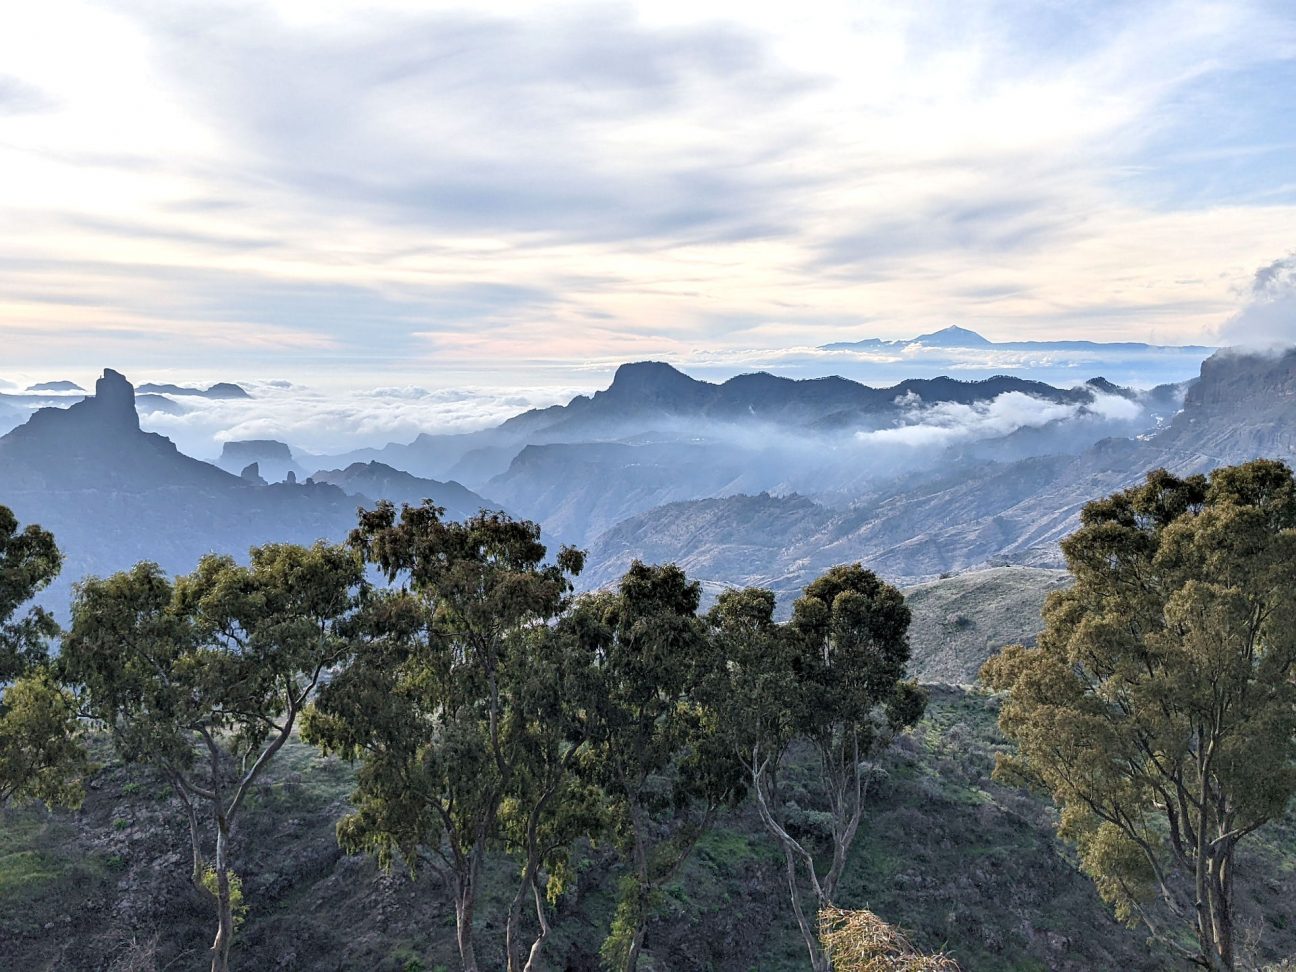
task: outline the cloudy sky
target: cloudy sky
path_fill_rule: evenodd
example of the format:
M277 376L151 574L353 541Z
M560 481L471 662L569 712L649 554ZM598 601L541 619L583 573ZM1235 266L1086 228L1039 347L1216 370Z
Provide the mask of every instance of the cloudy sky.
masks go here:
M861 2L426 3L283 0L256 3L44 0L7 7L0 36L0 374L13 381L85 376L106 364L146 378L279 379L362 386L598 386L616 361L653 357L720 371L772 365L830 341L907 337L957 323L999 340L1067 338L1205 344L1292 337L1296 306L1296 14L1288 0L1099 3L1092 0Z

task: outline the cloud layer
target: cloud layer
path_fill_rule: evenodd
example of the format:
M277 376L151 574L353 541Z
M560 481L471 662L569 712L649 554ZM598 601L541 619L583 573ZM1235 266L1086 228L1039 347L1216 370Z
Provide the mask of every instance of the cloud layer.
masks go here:
M1296 131L1282 92L1296 75L1296 20L1283 0L1151 0L1145 3L1025 4L1004 0L925 4L811 4L794 15L778 3L491 4L304 2L52 0L13 11L0 38L0 340L15 371L115 364L128 370L279 372L298 379L451 387L491 380L573 384L583 363L655 357L683 362L763 348L811 347L864 334L898 338L958 322L999 339L1066 336L1202 344L1236 311L1249 274L1292 248L1296 190L1282 164Z

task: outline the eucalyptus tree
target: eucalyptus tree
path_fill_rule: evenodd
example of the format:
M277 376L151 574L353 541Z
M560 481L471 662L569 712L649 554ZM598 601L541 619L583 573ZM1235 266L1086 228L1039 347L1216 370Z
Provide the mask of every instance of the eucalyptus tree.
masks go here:
M708 616L712 637L728 660L723 676L709 691L731 702L725 708L725 734L743 763L760 818L783 852L791 906L816 972L831 966L818 934L817 913L834 905L837 887L859 827L871 775L868 761L888 745L897 731L918 721L925 707L925 695L906 678L910 613L900 592L857 564L835 567L808 585L785 626L773 622L774 598L770 591L755 589L724 592ZM794 825L784 774L791 751L806 746L815 756L807 796L823 807L828 855L825 867L811 829ZM814 895L809 908L803 900L806 888Z
M231 843L239 815L254 784L289 739L298 718L326 670L351 652L348 628L363 591L363 567L358 556L346 548L317 544L311 548L277 544L253 549L247 567L223 556L204 556L193 573L171 582L155 564L145 563L106 578L89 578L78 585L70 630L63 643L62 662L66 677L78 685L85 713L104 725L120 758L152 767L168 781L184 809L189 826L194 884L212 893L218 926L211 950L213 972L227 971L242 883L231 864Z
M540 965L542 949L551 932L550 908L567 886L571 850L578 838L602 836L609 822L602 791L580 769L589 756L591 728L583 702L590 682L591 659L580 640L571 637L560 618L557 627L536 629L534 638L523 642L526 650L510 656L505 727L512 764L512 778L501 811L501 830L505 848L521 862L521 875L506 921L506 949L509 972L534 972ZM527 945L523 913L528 901L535 915L535 931Z
M1082 866L1122 920L1142 924L1171 952L1203 969L1232 969L1237 964L1233 914L1235 854L1240 842L1285 812L1296 790L1296 483L1285 464L1262 460L1183 479L1155 470L1143 484L1086 505L1079 529L1061 544L1076 583L1048 600L1038 648L1011 646L985 664L981 676L989 687L1006 693L999 724L1019 749L996 768L1001 777L1034 783L1048 790L1061 809L1059 831L1078 846Z
M56 621L48 611L38 606L31 606L24 612L20 609L57 577L62 565L62 556L51 533L32 523L20 530L17 519L9 508L0 505L0 684L14 679L47 660L49 642L60 632Z
M50 672L49 643L58 633L58 625L48 611L36 606L21 609L56 577L63 561L52 534L34 524L21 529L12 511L0 505L0 807L14 801L36 800L48 804L77 805L81 798L80 778L86 767L85 752L79 741L76 702Z
M371 852L387 867L399 856L413 869L427 865L444 878L454 894L458 948L465 971L479 969L473 922L487 850L505 839L505 828L526 859L518 898L510 911L507 948L510 963L522 962L521 901L529 894L541 905L537 955L547 930L540 894L539 868L556 853L553 813L576 747L567 742L562 692L542 683L546 677L562 678L561 643L551 637L546 626L564 610L584 555L566 547L548 564L538 525L485 511L461 523L443 520L444 511L429 502L397 512L389 502L363 513L349 543L393 585L372 600L363 617L364 637L351 663L320 694L303 730L311 742L360 763L352 813L338 824L339 842L350 852Z
M613 833L631 868L620 884L618 905L610 935L600 951L607 965L628 972L635 970L643 948L646 925L656 907L662 886L677 874L701 836L709 829L718 810L742 796L742 769L716 732L717 714L697 690L722 663L699 617L700 588L675 565L648 566L636 561L623 577L617 590L581 598L565 625L593 660L583 700L590 726L591 746L585 769L606 794L613 817Z

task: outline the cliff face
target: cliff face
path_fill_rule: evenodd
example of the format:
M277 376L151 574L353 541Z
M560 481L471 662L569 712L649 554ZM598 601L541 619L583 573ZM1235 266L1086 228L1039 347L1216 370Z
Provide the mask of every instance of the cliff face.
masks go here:
M1258 457L1278 458L1290 464L1296 463L1296 348L1281 354L1246 354L1230 350L1217 353L1203 363L1199 380L1188 391L1183 408L1167 431L1148 444L1164 453L1163 465L1186 471L1201 471Z
M1210 407L1243 408L1258 406L1268 410L1276 406L1296 406L1296 348L1281 354L1250 354L1231 350L1221 351L1203 362L1200 379L1189 389L1185 401L1185 412Z

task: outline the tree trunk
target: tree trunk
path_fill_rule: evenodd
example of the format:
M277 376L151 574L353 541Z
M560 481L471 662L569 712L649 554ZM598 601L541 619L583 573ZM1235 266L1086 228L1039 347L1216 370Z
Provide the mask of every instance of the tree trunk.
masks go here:
M634 911L635 925L623 972L636 972L638 960L643 947L647 917L646 908L649 892L649 871L646 829L641 809L636 799L632 799L629 803L631 824L634 835L633 844L633 857L637 879L634 893L637 898Z
M188 818L192 855L192 882L197 889L204 891L203 878L205 867L205 863L202 852L197 809L186 799L184 803Z
M642 951L645 935L644 923L641 919L635 930L627 955L626 963L624 972L636 972L639 957Z
M1212 934L1216 956L1220 969L1231 970L1235 968L1231 906L1229 866L1232 851L1227 851L1209 860L1208 885Z
M211 948L212 956L211 972L229 972L229 955L233 934L233 923L231 891L227 854L228 834L228 826L223 818L218 818L215 862L214 867L216 886L216 896L218 919L218 927L216 937Z
M550 926L544 908L544 900L538 883L533 880L532 887L540 927L540 931L533 943L524 968L522 972L537 972L538 962L543 946L550 933Z
M532 864L529 860L516 893L511 903L506 924L506 951L508 972L522 972L526 962L523 956L524 948L522 938L522 904L532 877Z
M476 884L479 868L479 858L476 847L472 851L467 875L460 875L456 885L456 919L457 941L464 972L479 972L474 943L474 932L473 925L475 908Z
M828 972L830 965L818 936L817 927L817 913L813 922L806 916L802 901L802 897L797 875L796 858L791 849L784 845L784 850L788 888L794 914L808 951L813 972Z

